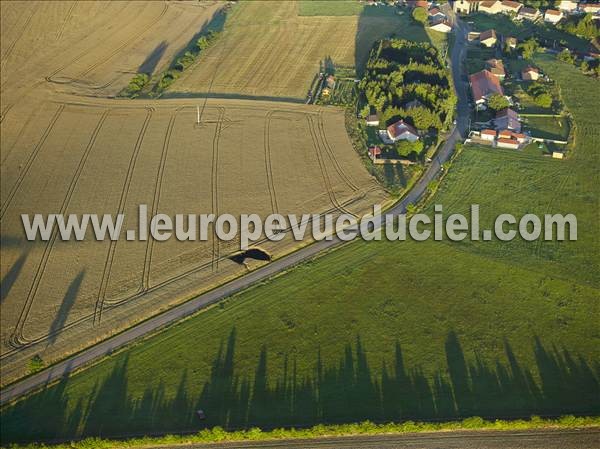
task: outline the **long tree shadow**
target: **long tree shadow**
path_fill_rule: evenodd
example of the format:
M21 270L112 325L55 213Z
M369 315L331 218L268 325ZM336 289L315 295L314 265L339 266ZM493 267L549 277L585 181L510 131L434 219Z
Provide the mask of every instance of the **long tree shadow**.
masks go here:
M59 332L63 327L67 320L69 314L77 298L77 296L85 275L85 270L82 270L70 284L53 321L50 326L49 331L48 346L53 344L58 336Z
M24 265L28 255L28 252L24 252L17 260L12 266L2 279L0 283L0 303L4 302L17 279Z
M318 347L314 356L314 371L299 375L295 353L283 355L281 376L274 377L269 374L272 364L267 346L261 347L254 373L237 371L235 366L236 332L235 327L217 353L209 375L197 394L190 396L189 391L198 391L189 381L191 366L182 371L173 394L166 395L166 382L174 383L172 375L166 381L160 377L141 394L130 392L127 356L108 362L114 365L106 378L89 387L90 393L69 402L69 379L2 411L2 443L102 435L107 436L185 432L218 426L230 429L257 427L265 429L284 426L308 426L320 423L349 423L367 419L378 422L412 420L440 420L476 416L491 418L527 417L536 414L596 414L600 412L600 394L598 366L593 367L583 358L563 349L547 349L538 337L534 339L535 366L524 366L517 359L508 341L504 342L505 362L487 363L477 354L466 356L457 335L450 331L445 342L445 366L433 372L426 372L419 365L407 366L400 343L396 342L393 360L383 360L379 374L375 375L360 336L346 345L338 360L324 361ZM202 409L207 418L201 422L195 413Z

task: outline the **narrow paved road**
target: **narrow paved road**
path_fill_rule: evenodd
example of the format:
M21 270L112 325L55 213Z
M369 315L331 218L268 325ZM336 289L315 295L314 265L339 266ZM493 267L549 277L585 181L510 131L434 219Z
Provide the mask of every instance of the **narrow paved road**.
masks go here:
M276 260L267 265L171 309L56 364L43 371L8 386L0 391L0 405L4 404L60 378L100 357L110 354L117 349L167 325L182 319L210 305L245 289L256 283L288 269L299 263L310 259L323 252L342 245L344 241L334 238L333 240L317 242L285 257ZM457 26L456 39L451 56L453 77L459 100L457 123L445 143L420 179L408 194L387 213L400 214L405 212L407 205L415 203L422 197L429 183L439 175L442 164L450 158L455 144L467 130L469 114L464 76L461 63L466 46L466 32ZM383 220L381 216L374 229L380 228Z
M281 448L324 449L330 448L341 449L390 449L413 448L443 449L576 449L600 447L600 429L596 428L581 429L514 431L470 431L419 433L403 435L382 435L339 437L308 439L271 441L210 444L202 444L186 446L191 449L245 449L262 448L277 449ZM157 449L161 446L152 447L148 449Z

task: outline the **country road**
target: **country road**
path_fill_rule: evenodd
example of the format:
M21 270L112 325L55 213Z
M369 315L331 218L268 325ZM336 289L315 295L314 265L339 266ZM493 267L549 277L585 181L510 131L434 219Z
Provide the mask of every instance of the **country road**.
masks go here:
M7 386L0 391L0 406L27 393L44 386L99 358L110 354L117 349L168 325L184 318L206 307L249 287L258 282L267 279L317 255L347 243L335 237L331 240L324 240L317 242L262 267L215 289L200 295L186 302L137 325L121 333L101 342L38 373ZM429 183L439 175L442 164L450 159L456 142L463 137L468 126L469 114L468 98L461 61L466 48L466 32L461 24L457 23L456 38L451 55L451 63L453 78L459 101L457 108L457 123L444 144L426 170L424 174L405 197L386 213L393 214L400 214L405 212L408 205L415 203L423 196ZM381 227L383 216L376 222L375 231Z
M442 449L575 449L600 447L600 428L588 428L587 429L510 431L463 431L420 433L401 435L382 435L333 437L309 439L266 441L254 442L195 444L186 447L192 449L249 449L260 448L281 449L285 448L324 449L332 448L339 449L392 449L415 448ZM149 445L148 449L159 449L160 446L153 447Z

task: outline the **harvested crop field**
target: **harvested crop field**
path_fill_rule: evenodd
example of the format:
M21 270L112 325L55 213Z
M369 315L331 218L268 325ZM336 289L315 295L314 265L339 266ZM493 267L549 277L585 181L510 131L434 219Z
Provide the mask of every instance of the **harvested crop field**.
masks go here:
M256 96L275 96L304 99L313 79L319 71L320 63L330 58L334 64L356 66L359 72L368 59L368 54L375 41L392 34L409 36L414 40L428 40L423 28L414 24L410 18L396 14L394 7L366 7L360 15L344 16L317 16L317 10L312 10L313 16L298 16L299 3L290 1L273 2L251 1L239 3L229 15L222 38L200 58L198 64L188 69L172 88L173 92L190 93L230 94ZM322 14L329 13L326 8Z
M2 88L0 206L2 248L0 274L2 280L1 353L3 384L25 374L31 357L39 354L47 364L243 273L263 262L253 261L244 265L230 259L239 249L239 241L220 242L209 233L208 241L126 241L125 230L137 228L139 204L147 205L148 215L163 214L268 214L347 212L360 215L388 197L366 170L346 134L343 110L292 103L225 99L196 100L188 99L134 100L114 98L141 67L154 74L162 72L219 10L223 2L116 2L104 3L78 2L2 3ZM120 240L94 241L89 230L84 241L62 241L55 232L48 241L26 241L20 214L125 214ZM276 258L308 242L297 242L287 235L281 242L259 242L260 248ZM201 108L201 124L197 124L197 107Z

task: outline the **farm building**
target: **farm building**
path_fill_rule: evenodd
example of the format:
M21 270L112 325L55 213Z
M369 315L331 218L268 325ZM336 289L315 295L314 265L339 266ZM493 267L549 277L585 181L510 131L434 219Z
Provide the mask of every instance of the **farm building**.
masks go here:
M541 16L540 12L537 8L527 7L522 7L519 11L517 18L522 19L520 20L526 19L524 20L537 21Z
M544 17L544 21L550 23L555 24L559 22L564 18L562 11L551 9L549 9L545 11Z
M513 132L509 130L503 130L498 133L498 139L505 139L514 140L518 142L519 143L524 143L526 139L526 138L525 134L517 133Z
M497 130L503 130L505 129L517 132L521 132L521 122L520 124L518 113L512 109L507 108L497 112L496 116L494 119L494 125Z
M540 70L536 68L531 66L526 66L521 72L521 76L523 80L528 80L533 81L538 80L540 76L539 71Z
M374 160L381 155L382 151L380 147L378 146L372 146L368 148L368 154L370 158Z
M484 12L490 14L496 14L502 12L501 1L497 0L495 1L482 1L479 5L479 10L480 12Z
M497 41L497 37L496 33L494 29L484 31L479 34L479 42L483 45L489 48L493 47L496 43Z
M500 80L504 80L506 74L504 66L502 60L494 59L490 59L486 61L486 69L489 71Z
M600 3L587 3L585 4L580 4L580 9L584 11L586 13L594 14L595 15L600 14Z
M429 19L435 22L446 18L445 14L441 12L439 8L433 7L435 8L430 9L428 12Z
M520 143L516 140L505 138L498 138L496 142L496 146L500 148L513 149L519 149Z
M494 94L505 95L497 77L487 70L483 70L481 71L469 76L469 80L471 87L474 102L478 106L484 105L486 102L488 97Z
M481 33L477 32L469 32L467 38L468 42L478 41Z
M389 138L392 142L396 142L400 140L407 140L413 142L419 139L418 133L416 129L407 123L402 120L400 120L387 127L387 134Z
M448 33L452 31L452 27L448 21L446 20L441 20L437 22L430 26L430 29L440 32L444 33Z
M469 14L477 11L479 7L480 2L476 1L464 0L455 0L453 3L453 9L456 13L465 14Z
M489 141L493 142L495 139L497 134L495 130L489 129L485 129L480 132L480 138L483 140Z
M370 114L365 120L365 122L367 126L379 126L380 121L379 120L378 116L375 114Z
M508 14L512 13L516 15L517 14L518 14L520 10L523 6L523 4L521 3L509 0L503 0L501 3L501 12Z
M559 10L560 10L567 13L567 14L571 14L577 11L578 7L578 3L577 1L569 0L562 0L559 5Z

